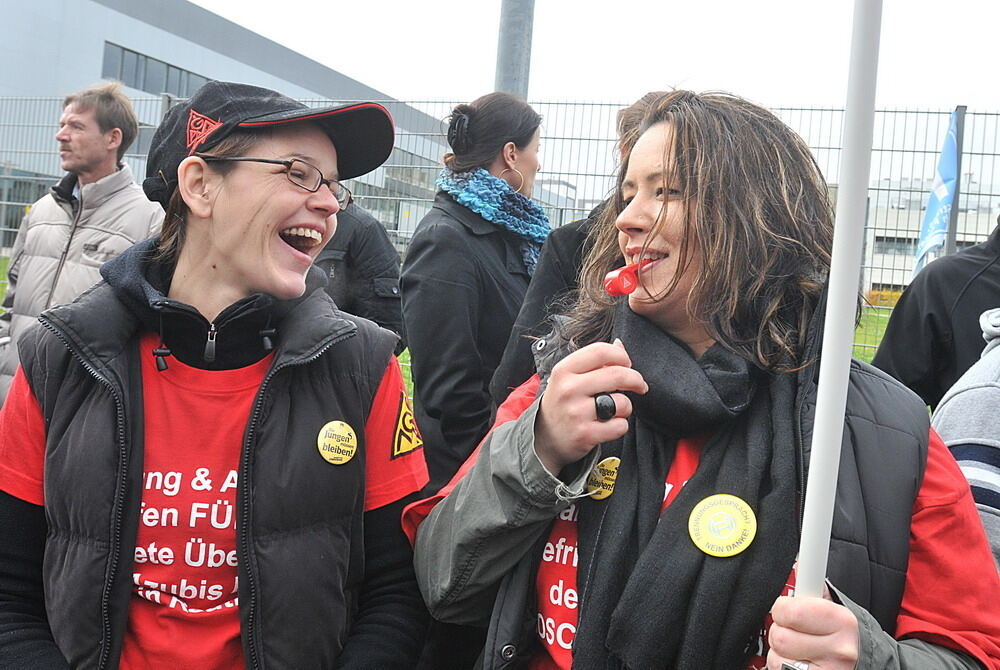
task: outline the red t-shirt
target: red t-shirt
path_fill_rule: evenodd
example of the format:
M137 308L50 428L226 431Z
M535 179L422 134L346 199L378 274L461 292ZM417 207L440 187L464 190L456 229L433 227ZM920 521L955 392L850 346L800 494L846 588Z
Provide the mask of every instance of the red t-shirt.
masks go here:
M141 356L145 431L143 488L133 568L133 590L120 665L123 669L188 667L233 670L244 667L237 596L236 509L237 477L244 433L255 395L273 356L245 368L220 371L199 370L172 359L166 371L156 371L153 356ZM366 427L366 510L377 508L418 490L427 482L426 469L413 428L398 362L392 358L380 385ZM44 504L43 472L45 445L44 419L22 372L18 370L0 418L0 489L34 504ZM154 335L145 335L138 344L144 352L159 344Z
M931 430L925 476L915 504L911 532L911 552L903 601L897 618L896 639L916 638L966 652L991 668L1000 668L1000 611L997 607L1000 585L992 558L966 481L938 435ZM536 630L543 649L531 660L530 670L570 670L572 663L572 645L577 623L577 512L575 504L558 516L545 547L536 579L538 609ZM670 504L697 469L703 440L679 440L675 458L666 478L663 510ZM769 647L767 640L772 617L767 615L746 670L764 670ZM781 595L794 595L795 571L791 571ZM983 587L969 588L966 575L975 575Z
M967 482L939 436L932 430L930 434L927 461L923 480L913 507L910 532L909 557L904 594L897 618L896 639L916 638L961 651L977 659L988 668L1000 670L1000 580ZM436 495L408 506L402 524L412 540L420 523L473 465L479 453L477 449L452 481ZM536 398L539 382L537 375L512 393L498 410L496 425L512 420L521 414ZM538 592L540 604L549 599L549 591L563 579L562 587L553 592L564 604L575 600L575 570L569 583L564 574L549 580ZM575 609L571 619L561 618L557 625L555 614L545 614L544 619L553 618L552 637L556 639L559 624L575 622ZM569 667L551 664L551 655L541 654L532 662L541 663L548 657L550 664L534 667ZM571 563L576 559L565 549L561 549L562 560ZM571 641L571 629L563 627L561 641ZM568 534L557 535L554 528L550 541L565 537L564 548L569 541ZM790 579L783 593L788 595L795 587ZM567 598L567 584L572 584L573 595ZM767 647L759 646L760 656L766 656ZM686 481L685 477L678 473L673 481ZM574 514L570 514L559 522L570 522ZM556 556L555 544L550 551ZM565 660L567 654L556 654Z
M542 650L534 656L529 666L530 670L570 670L572 663L572 645L577 627L579 598L577 590L578 506L574 503L558 515L544 549L536 578L538 610L536 624L536 632L541 642ZM661 512L671 504L697 469L701 449L706 438L678 440L673 462L665 480L664 495Z

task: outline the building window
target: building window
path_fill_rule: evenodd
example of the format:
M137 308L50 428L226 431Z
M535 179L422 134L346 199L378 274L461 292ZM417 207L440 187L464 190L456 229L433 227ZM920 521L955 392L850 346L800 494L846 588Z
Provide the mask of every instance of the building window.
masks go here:
M153 59L145 58L145 70L144 89L151 92L156 91L166 91L166 73L167 63Z
M104 49L104 56L102 72L102 76L106 78L119 79L121 68L122 55L123 50L115 45L105 42Z
M205 77L182 69L159 60L105 41L102 77L119 80L126 86L158 95L164 93L179 97L190 97L209 79Z
M119 78L125 85L142 90L141 84L138 80L137 73L137 68L138 54L131 51L123 50L121 74Z
M911 238L887 237L876 236L873 251L874 254L911 255L915 254L917 241Z

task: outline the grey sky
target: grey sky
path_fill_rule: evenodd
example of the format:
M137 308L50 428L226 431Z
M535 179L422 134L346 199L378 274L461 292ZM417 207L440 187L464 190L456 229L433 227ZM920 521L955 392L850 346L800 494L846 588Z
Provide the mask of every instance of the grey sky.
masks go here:
M648 90L667 87L729 90L768 105L842 106L845 98L853 1L847 0L687 0L536 0L529 99L536 100L624 101L634 99ZM249 3L244 0L194 0L197 4L402 100L467 100L493 89L500 0L342 1L297 0L293 3ZM1000 110L995 33L1000 22L1000 2L992 0L884 0L878 106L945 110L964 103L976 111Z

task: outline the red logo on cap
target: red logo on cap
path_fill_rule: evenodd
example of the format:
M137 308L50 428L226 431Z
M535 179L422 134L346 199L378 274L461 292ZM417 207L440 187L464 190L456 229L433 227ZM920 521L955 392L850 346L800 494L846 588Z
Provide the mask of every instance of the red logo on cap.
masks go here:
M214 120L191 109L189 115L187 126L187 141L186 146L189 150L189 155L194 153L198 146L204 142L210 134L211 134L222 125L221 121Z

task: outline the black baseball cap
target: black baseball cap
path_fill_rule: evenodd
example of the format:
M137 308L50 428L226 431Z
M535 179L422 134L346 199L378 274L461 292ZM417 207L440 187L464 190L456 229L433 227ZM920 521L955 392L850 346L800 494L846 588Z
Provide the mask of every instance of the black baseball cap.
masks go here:
M155 133L151 143L143 189L149 199L166 207L176 186L178 165L189 155L210 149L237 129L271 128L302 122L315 123L329 135L337 152L338 166L338 179L343 180L363 175L375 169L387 160L392 150L394 141L394 127L391 115L383 106L372 102L362 102L323 108L312 108L270 89L232 82L209 81L205 84L186 102L169 109Z

